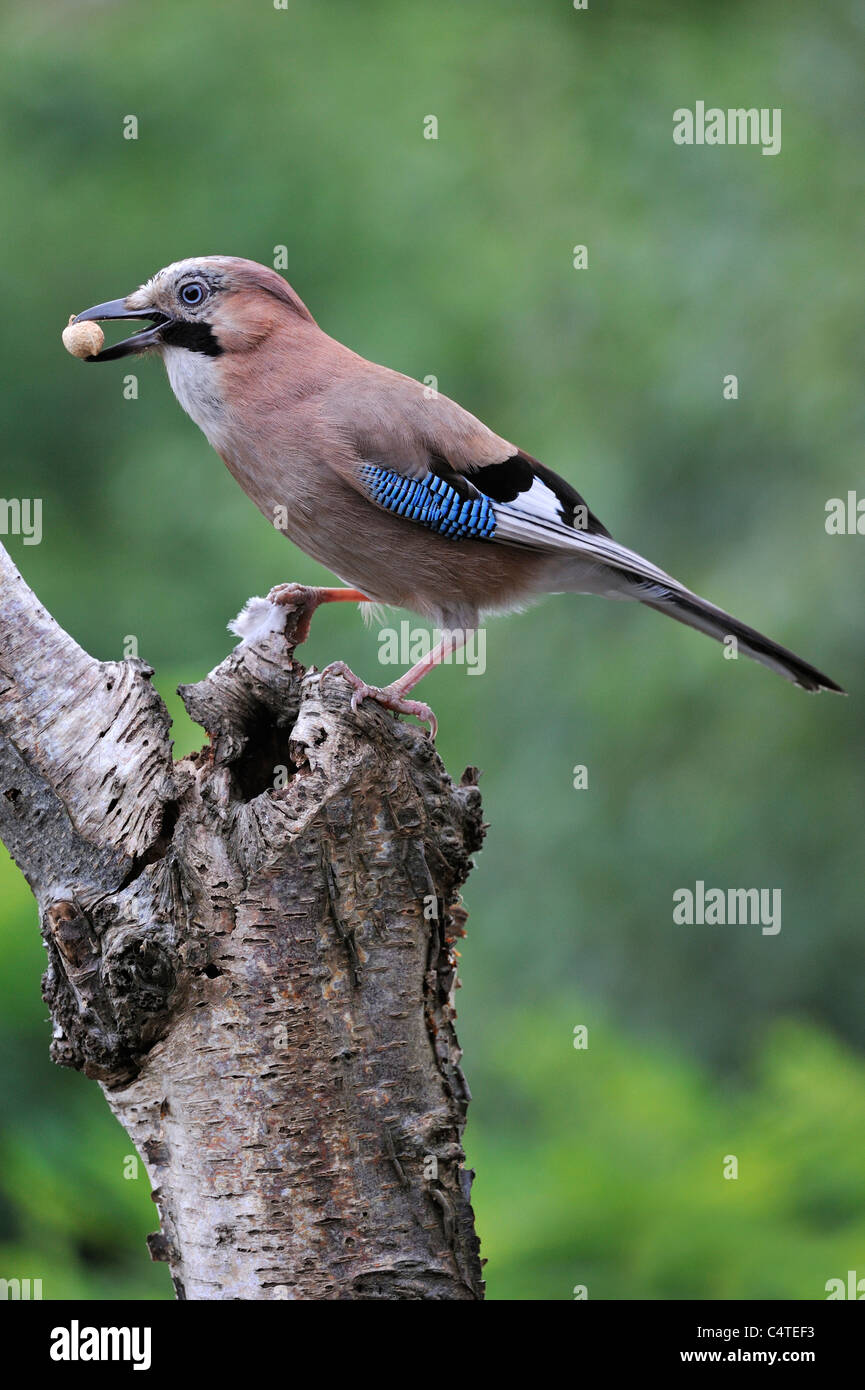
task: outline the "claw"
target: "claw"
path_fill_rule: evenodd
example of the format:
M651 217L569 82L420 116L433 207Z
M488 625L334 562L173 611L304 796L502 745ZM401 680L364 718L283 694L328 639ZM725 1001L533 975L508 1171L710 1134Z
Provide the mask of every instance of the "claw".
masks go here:
M289 582L276 585L269 592L267 596L269 601L280 606L301 607L318 602L317 592L314 588L294 582Z
M312 587L293 582L275 585L268 594L268 601L279 607L284 607L297 614L294 624L293 641L295 646L301 646L308 638L312 617L320 602L318 591Z
M369 697L384 708L399 714L409 715L429 724L429 738L435 742L438 727L436 717L431 707L422 702L404 698L396 685L383 688L369 685L354 674L344 661L336 661L325 668L320 675L341 675L352 687L351 708L356 713L361 702Z

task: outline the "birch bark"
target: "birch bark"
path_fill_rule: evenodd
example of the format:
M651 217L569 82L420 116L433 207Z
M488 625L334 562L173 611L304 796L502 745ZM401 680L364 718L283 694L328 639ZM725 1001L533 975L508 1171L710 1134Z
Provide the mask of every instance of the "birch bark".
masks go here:
M168 1261L178 1299L481 1299L483 1284L462 1143L468 1098L454 1026L455 941L463 932L459 894L482 838L481 805L472 769L455 786L425 735L367 702L353 715L345 682L308 672L294 660L294 615L287 611L285 629L235 649L205 680L180 690L188 710L210 736L203 751L174 763L167 712L142 661L98 662L82 650L45 611L0 546L0 834L35 892L48 959L42 990L53 1019L52 1058L96 1080L147 1166L162 1229L148 1240L152 1257Z

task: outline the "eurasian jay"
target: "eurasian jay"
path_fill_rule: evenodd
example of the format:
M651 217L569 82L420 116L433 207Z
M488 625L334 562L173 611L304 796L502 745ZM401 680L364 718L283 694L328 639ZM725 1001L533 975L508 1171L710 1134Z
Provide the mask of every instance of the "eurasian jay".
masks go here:
M182 260L164 268L126 297L89 308L73 321L139 319L152 325L85 360L104 362L140 352L160 352L177 399L266 518L351 587L342 590L283 584L270 592L271 602L303 608L305 624L318 603L340 599L405 607L431 621L446 634L430 654L383 690L363 683L340 662L333 665L353 686L352 705L369 696L390 709L435 723L430 707L404 697L485 615L519 607L545 593L570 591L633 599L721 640L735 638L739 649L810 692L842 688L791 652L690 591L654 564L616 542L570 484L455 403L406 376L365 359L324 333L292 288L274 270L242 258L215 256Z

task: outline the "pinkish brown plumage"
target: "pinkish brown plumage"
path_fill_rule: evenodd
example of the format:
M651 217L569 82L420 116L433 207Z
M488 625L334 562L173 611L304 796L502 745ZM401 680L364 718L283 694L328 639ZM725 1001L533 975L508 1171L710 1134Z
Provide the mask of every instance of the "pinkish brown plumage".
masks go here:
M76 321L119 318L148 319L153 326L88 360L107 361L138 350L161 353L175 395L266 519L352 587L352 596L412 609L444 629L463 634L477 625L482 615L523 605L546 592L572 591L635 599L722 640L732 636L747 654L809 690L841 688L792 653L694 594L643 557L616 543L571 485L492 430L458 404L391 369L369 362L323 332L290 286L272 269L238 257L202 257L170 264L129 296L86 310ZM404 697L435 661L426 659L382 692L346 672L358 698L371 694L389 706L432 718L431 711ZM278 589L273 602L303 601L309 607L342 591Z

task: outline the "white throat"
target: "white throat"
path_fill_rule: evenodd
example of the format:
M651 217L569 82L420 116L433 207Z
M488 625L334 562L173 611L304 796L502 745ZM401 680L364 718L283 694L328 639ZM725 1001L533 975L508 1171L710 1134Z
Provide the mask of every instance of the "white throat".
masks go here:
M171 387L181 406L215 447L225 428L227 409L221 394L220 383L215 358L183 347L165 346L162 353Z

